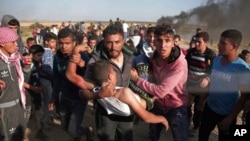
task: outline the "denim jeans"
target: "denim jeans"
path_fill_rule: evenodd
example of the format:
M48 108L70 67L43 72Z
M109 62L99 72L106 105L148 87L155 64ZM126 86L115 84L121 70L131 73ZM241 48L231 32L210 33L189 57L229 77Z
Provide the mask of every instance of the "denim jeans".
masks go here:
M86 107L87 105L87 100L82 99L72 100L61 96L59 103L60 105L60 109L59 107L61 119L61 124L62 128L68 132L73 138L80 137L86 134L88 129L87 127L82 127L81 125Z
M188 119L187 110L187 106L184 106L173 109L167 110L162 110L156 107L152 109L152 112L158 115L162 115L163 116L168 120L172 133L174 141L188 141ZM158 141L160 138L161 130L162 130L164 126L161 124L150 124L150 135L151 141Z

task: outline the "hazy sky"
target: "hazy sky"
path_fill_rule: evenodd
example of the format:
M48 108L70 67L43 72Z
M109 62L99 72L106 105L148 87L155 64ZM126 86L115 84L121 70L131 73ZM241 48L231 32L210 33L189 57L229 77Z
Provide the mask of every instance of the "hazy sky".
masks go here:
M111 19L115 20L118 16L121 19L129 21L154 21L158 20L162 16L172 16L180 14L181 10L187 12L192 9L199 6L203 5L207 0L0 0L0 17L6 14L10 14L14 16L20 20L60 20L58 21L67 20L77 21L84 20L107 21Z

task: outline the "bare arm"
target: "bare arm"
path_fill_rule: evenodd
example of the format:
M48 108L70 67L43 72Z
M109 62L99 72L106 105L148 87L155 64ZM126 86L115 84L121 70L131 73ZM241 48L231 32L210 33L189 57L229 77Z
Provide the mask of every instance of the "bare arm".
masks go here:
M149 123L161 123L166 127L166 131L169 127L168 122L165 117L157 115L154 114L147 111L139 102L136 98L134 93L128 88L123 88L114 95L116 97L123 102L129 105L132 110L140 117L146 122Z
M93 89L93 84L88 82L84 80L82 76L81 76L76 73L77 65L81 65L81 67L84 67L85 66L85 62L84 64L83 61L80 56L80 53L78 52L83 51L87 51L85 50L84 50L84 46L76 46L74 50L73 51L73 55L75 60L70 60L67 67L66 73L66 77L73 83L81 89Z
M247 99L248 94L241 94L241 95L239 99L236 104L232 110L228 115L229 116L225 117L219 124L219 127L223 130L228 130L230 125L235 118L237 118L238 113L242 110Z

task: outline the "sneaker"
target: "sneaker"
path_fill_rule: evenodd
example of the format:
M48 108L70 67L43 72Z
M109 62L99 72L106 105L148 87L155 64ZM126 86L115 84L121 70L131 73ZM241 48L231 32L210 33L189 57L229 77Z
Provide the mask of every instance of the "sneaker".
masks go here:
M94 141L94 129L90 126L89 125L86 135L86 141Z
M199 128L192 128L189 132L189 136L191 137L198 136L199 130Z
M61 119L59 118L54 117L53 119L53 123L57 125L61 125Z

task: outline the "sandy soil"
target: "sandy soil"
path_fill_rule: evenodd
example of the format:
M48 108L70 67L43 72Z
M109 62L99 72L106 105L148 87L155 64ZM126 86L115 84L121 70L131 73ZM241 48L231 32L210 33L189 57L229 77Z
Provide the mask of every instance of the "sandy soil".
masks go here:
M49 141L72 141L72 138L64 131L60 128L60 125L56 124L54 124L51 129L47 130L46 129L46 133L49 137ZM148 137L147 139L148 128L148 124L144 123L142 121L135 125L134 126L134 141L149 141ZM92 108L92 104L90 101L89 103L85 113L84 119L82 123L82 125L88 126L92 126L95 130L95 125L94 116ZM173 141L171 133L171 131L166 131L168 132L162 131L161 137L160 141ZM34 126L36 125L32 125L30 129L30 141L40 141L39 139L35 138L35 135L37 131L37 128ZM215 130L211 135L210 140L211 141L216 141L217 139L217 134ZM189 138L189 141L196 141L198 140L196 136L194 136ZM81 141L85 141L86 140L84 136L83 137L81 140ZM94 139L94 141L97 141L97 138L95 134ZM30 121L33 122L35 121Z

